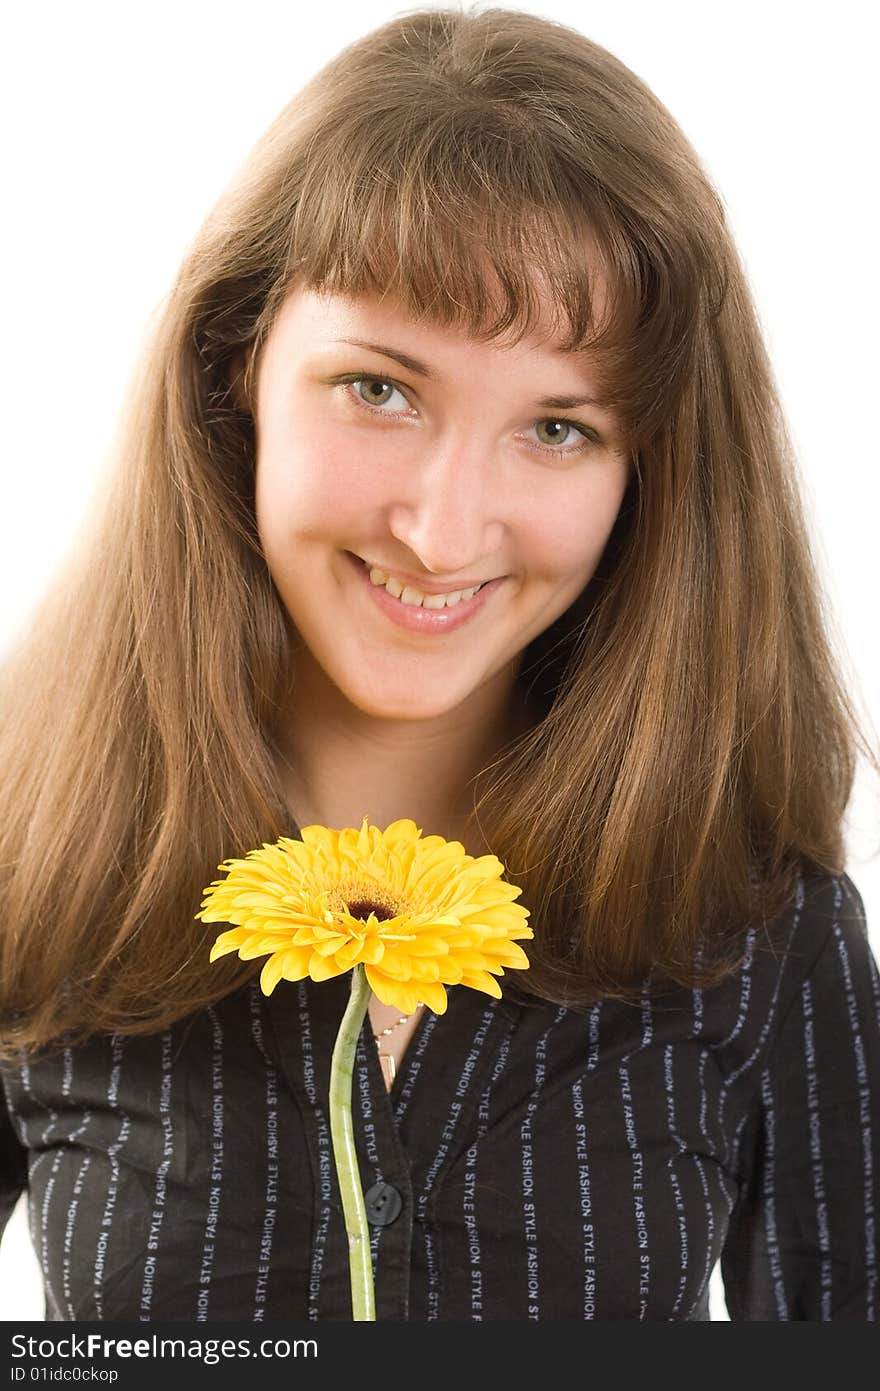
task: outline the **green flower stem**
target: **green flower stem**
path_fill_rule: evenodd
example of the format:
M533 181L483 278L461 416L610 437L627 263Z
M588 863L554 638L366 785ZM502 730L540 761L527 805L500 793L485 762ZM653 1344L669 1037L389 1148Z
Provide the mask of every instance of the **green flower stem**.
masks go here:
M370 1242L353 1132L351 1101L354 1057L370 995L370 988L361 962L352 968L351 995L339 1028L332 1055L329 1087L331 1136L348 1240L353 1320L375 1320L374 1295Z

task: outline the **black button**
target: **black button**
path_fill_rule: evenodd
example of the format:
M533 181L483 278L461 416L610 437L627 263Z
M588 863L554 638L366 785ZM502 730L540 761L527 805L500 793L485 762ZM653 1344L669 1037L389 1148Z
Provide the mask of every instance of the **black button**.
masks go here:
M384 1226L392 1223L398 1216L402 1207L402 1198L398 1189L387 1183L381 1182L376 1184L367 1191L364 1198L367 1218L372 1224Z

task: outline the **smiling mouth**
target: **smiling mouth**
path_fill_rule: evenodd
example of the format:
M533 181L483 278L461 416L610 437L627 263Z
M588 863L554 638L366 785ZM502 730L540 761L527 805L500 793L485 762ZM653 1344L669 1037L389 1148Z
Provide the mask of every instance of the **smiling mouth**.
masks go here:
M370 582L373 587L383 589L394 598L406 606L421 607L434 611L457 607L459 603L472 599L490 580L479 582L473 585L452 587L446 590L434 592L421 590L418 586L405 583L379 566L374 565L358 557L368 573Z
M351 552L346 552L348 558L372 603L376 606L397 626L422 635L440 635L452 633L473 619L486 604L490 603L495 592L504 584L506 577L500 577L481 583L467 598L459 592L453 594L454 603L448 604L446 595L423 595L410 593L405 586L399 595L390 592L385 583L373 582L366 561ZM385 572L373 567L374 573L384 576ZM395 588L402 589L398 581Z

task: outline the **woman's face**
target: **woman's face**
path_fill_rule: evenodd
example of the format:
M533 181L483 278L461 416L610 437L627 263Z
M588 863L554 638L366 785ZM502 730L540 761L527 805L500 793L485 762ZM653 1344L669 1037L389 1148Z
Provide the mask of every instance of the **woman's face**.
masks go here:
M416 323L398 307L370 298L351 299L298 289L287 298L266 343L258 374L255 418L257 446L256 517L267 565L304 652L352 705L371 717L426 720L459 707L494 678L509 676L526 646L570 606L592 576L626 491L631 464L616 442L614 418L591 404L565 406L541 398L592 396L586 358L560 352L531 338L514 347L480 343L455 330ZM486 591L451 607L436 607L439 595L489 581ZM392 579L391 590L371 584L367 562ZM430 608L408 604L427 590Z

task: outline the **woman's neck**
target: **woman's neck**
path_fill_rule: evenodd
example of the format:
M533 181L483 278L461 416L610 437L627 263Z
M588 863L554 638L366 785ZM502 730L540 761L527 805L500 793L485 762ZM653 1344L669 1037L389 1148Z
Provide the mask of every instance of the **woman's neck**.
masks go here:
M281 735L282 777L286 800L297 825L320 824L336 828L360 825L364 815L380 828L401 817L412 818L425 835L438 834L447 839L462 839L473 797L472 780L512 739L527 729L531 720L514 673L505 683L495 682L475 694L466 705L429 722L374 719L353 708L330 683L297 681L296 695Z

